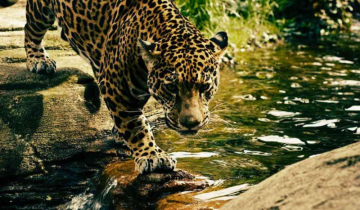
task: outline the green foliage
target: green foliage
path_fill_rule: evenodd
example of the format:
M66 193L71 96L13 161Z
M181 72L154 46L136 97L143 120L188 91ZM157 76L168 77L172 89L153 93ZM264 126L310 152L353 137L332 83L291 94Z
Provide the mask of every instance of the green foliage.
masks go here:
M190 18L197 26L201 30L203 30L206 26L210 24L210 13L208 10L210 6L211 0L179 0L178 2L180 10L181 10L182 14Z
M229 33L230 41L234 46L244 46L247 42L249 40L255 37L260 37L265 33L274 33L276 29L275 25L269 20L269 16L273 17L273 8L277 4L269 0L192 0L176 0L177 4L183 15L184 15L191 19L197 26L201 30L208 36L214 35L217 31L226 31Z
M353 9L354 5L358 7L360 0L175 0L182 13L189 18L208 36L214 35L217 31L225 31L229 33L230 43L238 47L243 47L254 40L263 41L272 34L279 34L281 30L286 35L301 35L310 36L327 35L332 31L347 30L351 26Z
M328 35L332 31L348 30L351 25L353 9L352 5L360 0L276 0L279 6L278 10L276 12L276 17L284 19L283 24L290 32L294 32L300 35L302 34L318 36L319 35Z

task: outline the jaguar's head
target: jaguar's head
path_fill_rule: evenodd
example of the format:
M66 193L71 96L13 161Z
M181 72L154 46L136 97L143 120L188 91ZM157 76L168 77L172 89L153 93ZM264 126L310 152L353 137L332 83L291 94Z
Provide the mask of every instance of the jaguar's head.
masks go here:
M155 43L139 40L140 53L149 71L148 81L148 85L150 93L157 101L161 103L164 109L166 122L168 126L182 134L195 134L201 128L209 122L210 116L208 105L218 88L219 82L219 58L224 52L228 44L228 38L226 32L220 32L214 37L208 40L197 34L189 34L174 36L159 41Z

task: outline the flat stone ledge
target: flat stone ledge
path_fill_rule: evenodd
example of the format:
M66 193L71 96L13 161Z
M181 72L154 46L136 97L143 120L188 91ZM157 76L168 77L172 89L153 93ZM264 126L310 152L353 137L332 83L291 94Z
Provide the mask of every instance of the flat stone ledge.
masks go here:
M26 15L25 17L26 12L25 10L26 0L19 0L16 4L10 7L2 8L0 8L1 15L0 18L0 23L1 23L0 27L0 31L6 31L21 30L24 28L26 21Z

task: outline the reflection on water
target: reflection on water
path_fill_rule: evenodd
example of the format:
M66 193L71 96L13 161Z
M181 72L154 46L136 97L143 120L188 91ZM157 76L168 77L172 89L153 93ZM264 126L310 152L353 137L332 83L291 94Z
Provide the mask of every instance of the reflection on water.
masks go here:
M350 108L344 109L347 111L360 111L360 106L359 105L357 106L351 106Z
M218 153L210 152L200 152L196 153L184 152L174 152L169 154L174 158L178 159L179 158L190 158L188 157L197 158L202 158L216 156L217 154Z
M241 185L235 186L224 189L211 192L207 193L200 194L195 196L196 199L205 200L226 200L234 198L235 195L240 193L240 192L248 190L251 186L248 184L243 184Z
M360 36L355 34L342 35L337 39L322 40L316 43L297 44L281 46L274 50L258 50L254 52L240 52L237 56L238 64L232 69L223 69L221 73L221 86L212 104L212 122L195 137L182 137L170 130L158 131L156 135L160 145L169 152L180 158L177 163L179 168L207 176L214 180L225 180L221 188L226 188L246 184L256 184L288 165L304 159L360 140Z
M287 136L281 137L276 135L272 135L270 136L258 137L258 140L264 142L275 142L284 144L297 145L305 145L305 142L304 142L297 138L291 138Z

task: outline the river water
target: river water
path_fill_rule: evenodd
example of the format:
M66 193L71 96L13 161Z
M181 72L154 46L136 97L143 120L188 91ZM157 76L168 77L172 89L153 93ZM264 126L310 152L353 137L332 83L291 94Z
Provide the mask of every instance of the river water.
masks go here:
M221 83L219 91L212 103L212 122L196 136L190 137L184 137L169 129L156 131L157 142L165 150L178 159L178 168L217 180L221 188L230 189L213 194L200 195L199 199L215 199L229 199L242 192L248 186L254 185L289 165L324 152L344 146L360 140L360 36L356 33L351 33L317 41L286 44L273 49L259 49L252 52L241 50L236 55L237 64L232 67L226 67L221 70ZM76 210L76 202L80 202L83 207L87 203L95 203L90 199L93 195L83 194L74 199L66 207L73 205Z
M224 180L224 187L245 184L255 184L284 168L288 165L316 155L360 140L360 34L353 33L314 42L303 42L280 46L275 49L256 50L255 52L240 51L236 56L237 64L232 68L226 68L221 71L221 82L220 89L212 104L212 114L213 122L197 136L186 138L180 137L172 131L168 130L157 132L158 144L178 158L178 167L187 170L207 176L215 180Z

